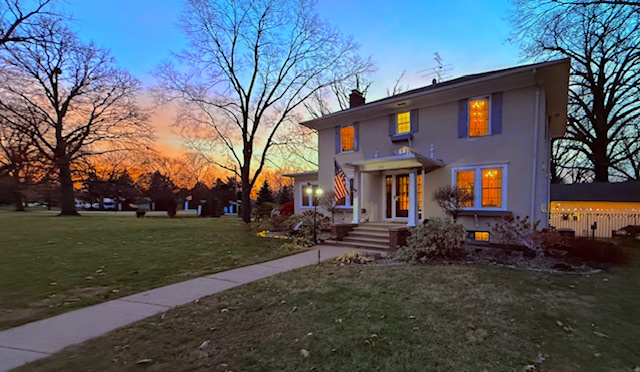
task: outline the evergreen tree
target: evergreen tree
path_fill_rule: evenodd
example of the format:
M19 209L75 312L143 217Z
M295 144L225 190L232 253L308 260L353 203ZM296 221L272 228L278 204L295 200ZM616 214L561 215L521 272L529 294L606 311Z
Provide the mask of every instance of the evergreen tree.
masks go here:
M274 202L274 198L273 193L269 185L268 181L265 180L265 181L259 191L258 196L256 203L258 205L262 204L267 202L272 203Z
M291 185L284 185L279 191L277 195L276 202L281 205L283 205L289 202L293 202L293 186Z

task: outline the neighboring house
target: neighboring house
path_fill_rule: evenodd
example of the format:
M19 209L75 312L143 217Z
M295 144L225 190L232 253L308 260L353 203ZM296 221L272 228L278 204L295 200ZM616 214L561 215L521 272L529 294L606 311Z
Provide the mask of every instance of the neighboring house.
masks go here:
M312 202L303 190L309 185L327 190L333 190L334 158L347 175L350 194L341 201L338 216L349 223L378 222L399 222L413 227L429 217L444 217L444 213L431 198L433 191L446 184L468 189L475 197L458 219L476 240L489 240L489 222L498 217L509 215L532 216L544 226L548 225L550 141L565 134L567 114L569 59L559 60L470 75L420 88L366 104L361 93L352 91L349 109L301 123L318 131L318 172L289 175L295 179L295 209L297 214L312 207Z
M607 183L603 182L570 184L551 184L551 225L559 229L569 229L574 230L577 236L592 236L604 238L612 238L612 231L621 229L629 225L640 225L640 181L628 181L616 183Z

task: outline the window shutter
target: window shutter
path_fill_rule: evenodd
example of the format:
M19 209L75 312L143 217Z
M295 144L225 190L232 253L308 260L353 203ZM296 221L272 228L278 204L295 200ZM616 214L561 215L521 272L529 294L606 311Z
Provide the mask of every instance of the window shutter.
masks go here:
M499 92L491 94L491 134L493 135L497 134L501 134L502 130L502 92Z
M335 129L335 153L340 153L342 148L341 147L340 128L341 130L340 126L336 126Z
M459 100L458 133L458 138L468 138L468 108L467 110L468 103L468 99Z
M353 122L354 134L354 151L359 151L359 141L360 143L359 136L359 122L355 122L354 124Z
M410 115L410 132L413 133L417 132L419 128L419 122L418 117L419 111L420 110L416 109L415 110L411 110Z
M389 132L389 136L393 137L396 133L396 114L390 114L389 116L389 120L388 124L389 128L388 127Z

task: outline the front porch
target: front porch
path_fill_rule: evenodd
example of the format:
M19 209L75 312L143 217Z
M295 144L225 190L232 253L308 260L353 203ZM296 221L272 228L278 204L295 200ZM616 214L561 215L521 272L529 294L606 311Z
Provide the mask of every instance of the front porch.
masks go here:
M387 157L367 159L344 164L344 166L353 169L354 194L351 201L353 211L351 223L356 224L367 222L401 224L407 226L416 226L424 219L423 202L428 197L424 180L427 173L444 166L443 161L421 155L407 150L407 153ZM368 212L366 218L362 214Z
M409 227L406 223L400 222L368 222L359 224L334 224L332 227L331 239L325 242L327 244L335 245L357 249L365 249L386 251L395 249L405 244L409 233Z

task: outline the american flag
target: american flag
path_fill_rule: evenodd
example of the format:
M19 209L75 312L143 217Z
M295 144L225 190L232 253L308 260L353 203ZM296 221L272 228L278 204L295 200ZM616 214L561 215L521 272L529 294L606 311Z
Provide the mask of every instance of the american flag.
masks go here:
M335 200L337 201L347 196L348 192L346 179L346 175L335 159L334 160L335 171L334 180L334 184Z

